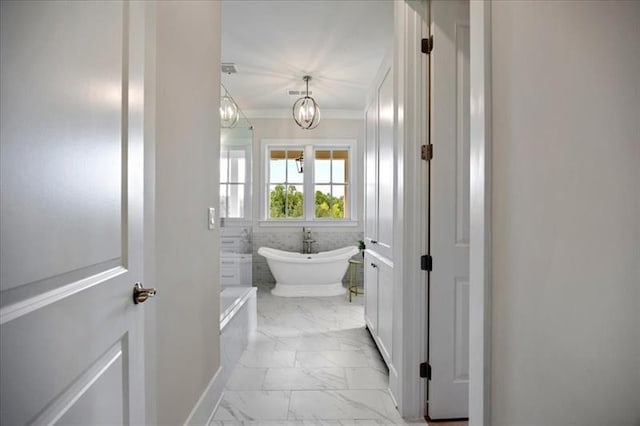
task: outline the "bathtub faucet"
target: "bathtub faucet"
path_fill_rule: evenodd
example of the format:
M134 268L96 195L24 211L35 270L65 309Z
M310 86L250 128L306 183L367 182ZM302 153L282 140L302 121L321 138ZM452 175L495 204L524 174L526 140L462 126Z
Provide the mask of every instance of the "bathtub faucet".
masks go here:
M312 245L315 241L316 240L312 239L311 230L304 227L303 228L303 240L302 238L303 246L303 254L308 254L312 253Z

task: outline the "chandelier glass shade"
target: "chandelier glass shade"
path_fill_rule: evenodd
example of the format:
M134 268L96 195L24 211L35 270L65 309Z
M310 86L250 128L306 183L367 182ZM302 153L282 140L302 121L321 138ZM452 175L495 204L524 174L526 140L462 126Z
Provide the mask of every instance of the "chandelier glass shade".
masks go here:
M238 123L240 116L239 109L237 105L231 96L230 97L225 87L225 95L221 97L220 106L220 113L221 127L226 128L231 128L235 127Z
M320 123L320 111L319 106L313 98L309 96L309 82L312 78L309 76L304 76L303 79L306 83L306 92L305 96L298 99L293 106L293 118L298 126L305 130L314 129Z

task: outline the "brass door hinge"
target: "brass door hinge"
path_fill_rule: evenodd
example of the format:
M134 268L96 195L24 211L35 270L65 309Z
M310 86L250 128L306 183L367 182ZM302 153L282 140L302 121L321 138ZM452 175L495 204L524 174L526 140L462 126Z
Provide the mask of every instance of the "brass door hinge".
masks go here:
M424 160L429 161L433 159L433 146L432 144L428 144L426 145L422 145L421 148L421 156L422 160Z
M421 42L421 52L428 55L432 52L433 48L433 35L432 35L427 38L423 38Z

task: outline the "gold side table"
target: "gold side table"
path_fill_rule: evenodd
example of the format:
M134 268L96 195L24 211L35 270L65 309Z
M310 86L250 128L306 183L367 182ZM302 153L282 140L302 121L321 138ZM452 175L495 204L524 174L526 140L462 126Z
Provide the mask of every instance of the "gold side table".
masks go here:
M363 264L363 261L353 259L349 259L349 302L352 303L352 295L364 295L364 289L360 289L358 286L358 274L359 270L358 266Z

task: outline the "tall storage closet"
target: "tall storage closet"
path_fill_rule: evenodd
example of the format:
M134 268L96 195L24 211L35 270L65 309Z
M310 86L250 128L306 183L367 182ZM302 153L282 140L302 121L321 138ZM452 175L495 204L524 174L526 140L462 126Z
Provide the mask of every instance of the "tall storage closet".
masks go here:
M383 62L371 89L365 113L365 238L366 247L364 269L365 291L365 317L367 326L389 368L393 368L392 331L394 298L395 290L393 272L393 238L395 202L394 195L395 180L394 159L394 111L393 76L390 53Z

